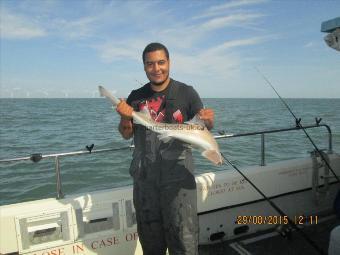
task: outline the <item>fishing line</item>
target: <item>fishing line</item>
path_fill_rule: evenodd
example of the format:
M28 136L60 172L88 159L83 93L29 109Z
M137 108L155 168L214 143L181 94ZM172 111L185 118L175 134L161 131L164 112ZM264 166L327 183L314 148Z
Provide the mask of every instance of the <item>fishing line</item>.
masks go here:
M272 84L271 83L266 77L263 73L261 73L257 67L254 67L255 69L262 77L266 82L274 91L279 98L286 107L290 113L291 113L295 120L297 126L302 129L305 134L314 147L317 152L320 156L323 161L332 173L337 180L337 182L340 182L340 180L339 178L328 162L325 158L323 154L319 149L300 122L301 120L302 119L298 119L289 106L285 101L279 94Z
M291 220L287 214L286 214L272 201L252 182L245 175L222 153L221 154L225 161L231 165L250 185L269 203L281 216L286 217L287 217L289 225L299 233L319 254L325 255L328 253L326 253L311 239L309 237L306 233L301 230L303 229L298 228L296 224Z

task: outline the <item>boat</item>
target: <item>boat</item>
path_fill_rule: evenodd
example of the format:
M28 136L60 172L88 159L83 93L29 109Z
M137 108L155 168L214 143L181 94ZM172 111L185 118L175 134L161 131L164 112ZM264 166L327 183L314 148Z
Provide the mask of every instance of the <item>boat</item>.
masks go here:
M303 127L296 118L296 126L284 128L236 134L218 134L215 139L234 139L238 137L261 135L261 160L259 165L239 169L229 161L237 171L226 170L196 175L199 225L199 254L273 254L325 254L330 238L333 242L334 254L338 254L336 250L337 235L329 238L331 230L340 224L334 213L334 201L339 192L340 154L333 151L331 130L328 125L320 123L321 119L317 119L315 124ZM112 148L93 150L93 146L86 146L87 150L43 155L33 154L26 157L0 160L3 165L20 161L31 161L34 165L42 160L53 158L55 162L56 178L56 197L0 206L0 255L68 255L72 254L125 255L142 255L142 250L138 238L135 213L133 205L132 186L128 186L72 195L64 195L62 189L60 160L66 157L74 157L85 154L89 155L112 152L123 149L133 149L133 145L118 149ZM314 128L318 129L325 128L328 133L328 147L325 151L317 149L302 158L287 160L266 164L265 135L270 133L299 132ZM322 31L329 33L334 40L330 43L330 36L326 41L330 47L339 50L336 37L339 31L340 17L322 24ZM316 229L315 233L310 231Z
M218 139L234 139L238 137L261 135L261 163L257 166L252 166L242 169L245 178L236 171L226 170L196 175L198 200L199 234L200 254L218 254L203 252L206 248L226 241L234 251L240 252L240 241L270 233L280 233L288 236L292 231L288 219L301 228L320 224L325 218L334 216L333 202L339 189L339 185L330 171L329 167L322 161L321 157L325 158L336 174L340 176L340 155L332 151L332 132L328 125L317 123L303 128L324 129L328 132L328 149L320 154L314 151L304 158L287 160L266 164L265 159L265 135L269 133L302 132L299 126L237 134L221 134L214 137ZM35 255L89 254L140 255L142 251L137 235L135 212L133 205L132 186L128 186L73 195L63 195L59 161L65 157L74 157L85 154L89 155L111 152L117 149L94 150L88 146L87 150L46 155L35 154L20 158L0 160L0 165L20 161L32 161L32 165L48 158L54 158L56 173L56 198L51 198L0 206L0 255L20 254ZM256 185L277 207L282 208L284 215L280 214L250 184L247 179Z

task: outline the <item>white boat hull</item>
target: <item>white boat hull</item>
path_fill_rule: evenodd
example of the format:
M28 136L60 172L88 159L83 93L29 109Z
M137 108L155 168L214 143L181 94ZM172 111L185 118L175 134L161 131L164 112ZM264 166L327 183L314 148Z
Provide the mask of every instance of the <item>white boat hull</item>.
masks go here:
M77 195L69 196L63 199L46 199L4 206L0 206L0 254L64 255L69 254L112 254L110 255L142 254L136 228L135 213L132 202L132 186ZM198 210L200 226L200 233L199 240L200 244L209 244L213 242L237 238L281 225L286 225L285 217L279 215L247 181L235 171L229 170L203 174L196 176L198 199ZM340 185L330 181L328 185L321 176L325 176L326 168L319 168L320 162L314 161L314 168L312 158L284 161L262 167L258 166L243 169L243 173L288 216L297 224L315 224L319 216L331 211L333 202ZM331 168L340 176L340 156L330 155ZM313 171L317 176L313 185Z

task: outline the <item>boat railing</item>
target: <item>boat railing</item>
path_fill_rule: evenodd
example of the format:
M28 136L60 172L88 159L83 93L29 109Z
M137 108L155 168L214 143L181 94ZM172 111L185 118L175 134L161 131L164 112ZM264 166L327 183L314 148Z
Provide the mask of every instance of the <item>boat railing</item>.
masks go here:
M265 134L276 133L299 130L302 128L297 125L296 127L283 128L279 129L275 129L259 131L235 134L226 134L222 131L221 133L220 131L220 135L215 136L215 139L230 138L241 137L246 136L261 135L261 161L260 165L265 167ZM303 126L304 129L308 129L315 128L324 127L327 129L328 135L328 153L332 153L332 132L330 127L326 124L321 124L317 123L313 125Z
M64 157L77 156L87 154L93 154L110 152L114 151L129 150L133 149L135 147L133 145L117 148L95 149L93 151L93 145L90 147L86 146L86 150L62 153L48 154L44 155L39 153L33 154L29 156L9 159L1 159L0 163L9 163L13 162L30 160L37 164L41 159L54 158L55 165L56 181L56 198L60 199L64 197L62 190L61 172L60 167L60 158ZM241 137L259 135L261 135L261 161L260 165L265 167L265 134L278 133L289 131L293 131L302 129L298 126L294 127L275 129L265 130L253 132L231 134L223 131L219 132L219 135L214 135L215 139L221 139ZM329 126L325 124L320 124L317 122L316 124L312 125L305 126L302 128L307 129L325 127L328 133L328 153L332 153L332 134L331 130Z

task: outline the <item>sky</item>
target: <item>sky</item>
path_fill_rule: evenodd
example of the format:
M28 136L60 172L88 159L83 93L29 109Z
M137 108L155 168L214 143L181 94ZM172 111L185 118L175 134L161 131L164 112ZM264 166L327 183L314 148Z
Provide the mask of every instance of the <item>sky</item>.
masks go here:
M132 90L148 82L143 69L142 51L149 42L162 42L170 51L170 77L193 86L203 98L276 98L275 94L257 70L264 74L283 98L340 98L340 53L328 47L323 40L325 33L320 32L321 22L340 16L340 1L322 0L281 0L196 1L186 0L159 1L59 0L0 0L0 54L0 97L31 98L86 98L99 97L97 86L101 85L114 92L117 96L126 98Z

